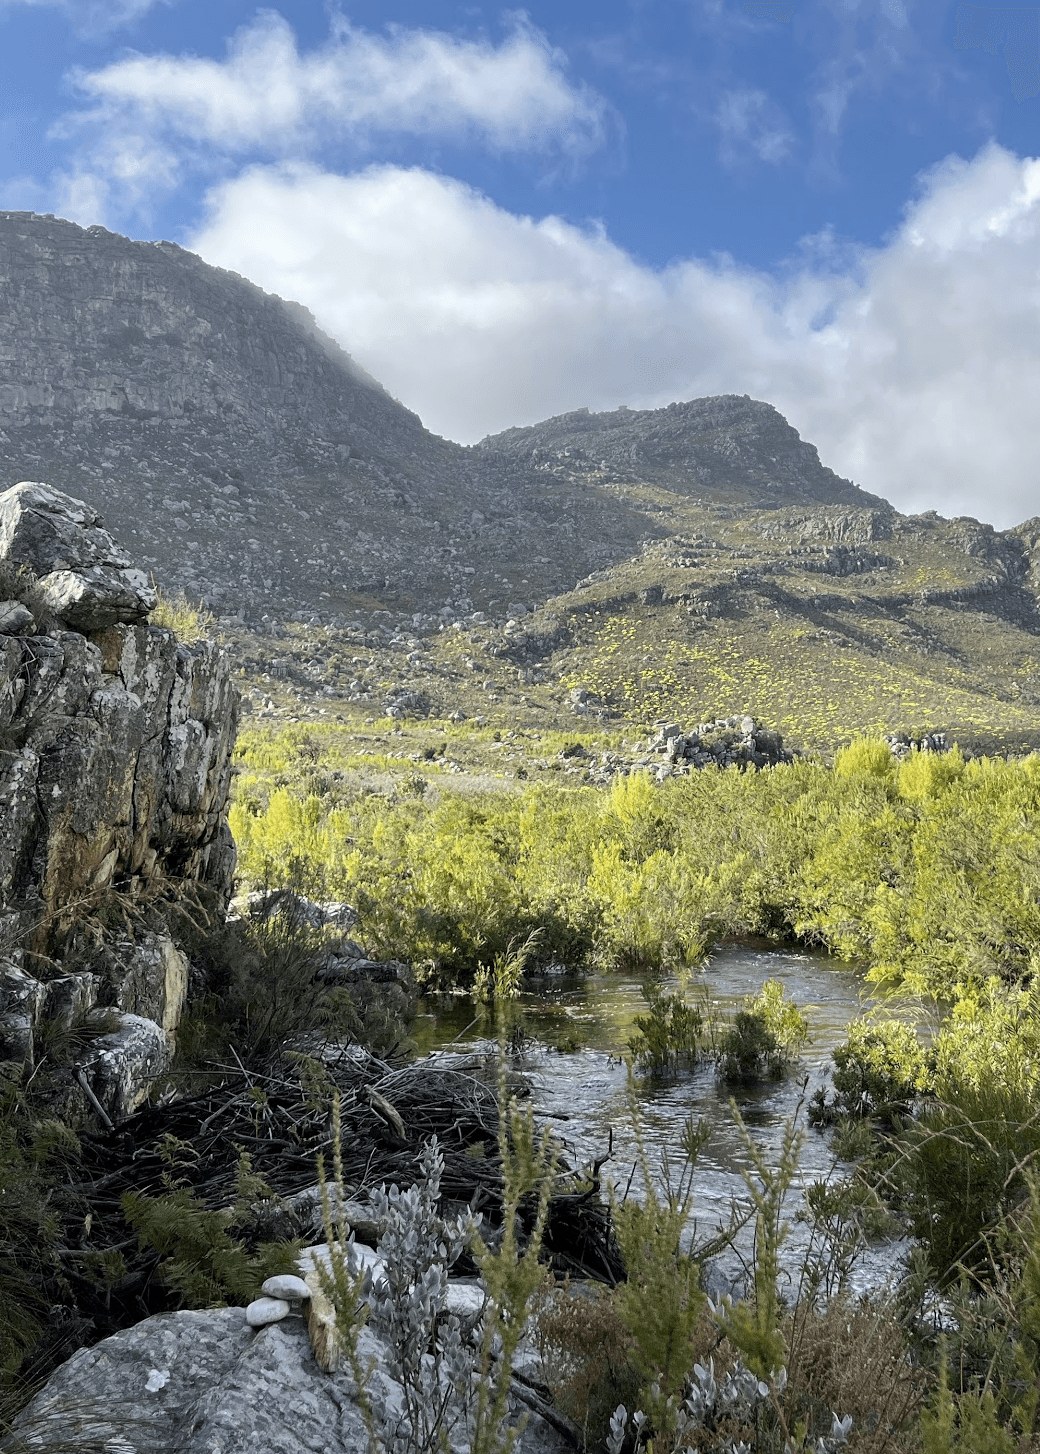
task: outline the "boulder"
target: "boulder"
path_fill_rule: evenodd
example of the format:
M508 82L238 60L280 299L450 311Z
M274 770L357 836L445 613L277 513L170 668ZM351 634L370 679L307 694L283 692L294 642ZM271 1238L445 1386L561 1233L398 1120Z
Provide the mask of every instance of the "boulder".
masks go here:
M33 625L34 621L33 614L25 604L17 600L5 600L0 603L0 634L11 635L18 635L27 632Z
M304 1321L293 1316L253 1331L240 1308L160 1314L77 1353L55 1372L17 1420L17 1431L30 1447L33 1436L60 1430L72 1447L90 1433L98 1446L133 1450L135 1454L335 1454L355 1454L368 1448L368 1437L348 1372L326 1373L317 1365ZM374 1359L371 1387L390 1409L401 1408L401 1388L387 1374L388 1350L378 1335L367 1326L360 1334L359 1351L363 1365ZM516 1447L520 1454L561 1454L572 1446L534 1413Z
M22 482L0 495L0 558L29 566L36 576L39 602L70 627L88 633L118 624L143 621L156 604L156 594L144 573L134 567L130 559L102 526L99 515L88 504L40 482Z
M83 1058L82 1070L90 1090L103 1111L114 1123L128 1116L146 1099L151 1082L168 1068L172 1058L170 1040L162 1026L151 1020L136 1015L119 1014L117 1028L96 1040L89 1054Z
M46 997L46 989L43 983L24 971L21 951L14 950L0 967L0 1060L33 1062L35 1029L42 1012Z
M239 915L256 920L266 920L277 914L283 915L293 923L315 929L328 928L348 929L359 923L359 915L351 906L339 901L320 903L289 889L251 891L236 898L231 907Z
M161 1024L172 1048L187 998L190 970L190 964L185 954L166 933L145 932L135 941L124 937L116 941L105 958L105 970L108 983L106 997L120 1010Z

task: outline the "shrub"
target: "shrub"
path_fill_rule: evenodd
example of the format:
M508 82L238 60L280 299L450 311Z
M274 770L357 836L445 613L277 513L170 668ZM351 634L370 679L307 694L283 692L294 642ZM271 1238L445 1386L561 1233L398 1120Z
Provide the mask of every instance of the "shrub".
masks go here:
M17 1381L24 1360L43 1339L62 1274L57 1253L61 1221L54 1190L61 1185L66 1165L79 1149L75 1135L61 1122L36 1116L20 1081L21 1068L9 1063L0 1064L0 1431L25 1396Z
M681 994L666 995L658 984L646 980L640 988L648 1007L648 1014L635 1016L633 1033L629 1040L629 1050L637 1067L652 1074L663 1074L677 1067L681 1060L690 1065L697 1060L705 1019L698 1009L689 1005Z
M808 1037L808 1026L805 1018L793 1002L785 997L783 984L775 980L767 980L758 996L748 996L720 1040L717 1056L719 1073L724 1080L731 1083L783 1078L797 1058L798 1052Z
M536 1333L543 1378L550 1389L555 1406L581 1430L586 1448L596 1448L607 1437L611 1417L619 1403L635 1408L639 1398L639 1377L630 1359L630 1335L609 1291L593 1283L572 1288L568 1282L547 1292L538 1309Z
M878 1022L862 1018L851 1022L847 1028L845 1041L832 1051L834 1098L830 1105L819 1102L817 1120L833 1120L836 1116L875 1117L891 1125L894 1117L904 1117L920 1092L927 1089L931 1081L927 1058L912 1027L900 1021Z
M861 739L838 751L834 761L834 774L839 777L865 776L884 780L893 776L894 762L888 743L880 740Z
M907 1196L914 1232L923 1241L934 1277L944 1286L955 1280L964 1267L982 1276L1000 1254L997 1235L1009 1216L1024 1203L1027 1193L1026 1175L1040 1151L1040 990L1009 992L992 980L981 995L961 1002L936 1035L931 1054L934 1097L925 1102L904 1136L905 1154L895 1173Z
M347 988L324 982L318 975L327 932L308 923L303 895L290 892L281 897L275 910L223 924L196 925L182 917L178 930L205 979L205 993L200 995L179 1028L177 1071L231 1059L231 1046L244 1065L261 1068L286 1047L295 1048L314 1037L362 1039L385 1050L400 1042L404 1035L400 1012L406 1008L374 997L361 1014ZM301 881L298 874L291 875L299 888Z
M906 1331L892 1303L884 1298L872 1300L837 1296L821 1307L808 1298L790 1312L784 1331L788 1345L788 1378L784 1396L786 1416L791 1427L827 1428L836 1409L853 1419L847 1443L848 1454L908 1454L919 1447L918 1420L932 1381L929 1372L907 1354Z
M157 589L157 603L149 618L151 624L171 630L181 643L193 644L212 635L215 619L212 613L206 609L203 602L192 603L183 593L173 596L169 596Z

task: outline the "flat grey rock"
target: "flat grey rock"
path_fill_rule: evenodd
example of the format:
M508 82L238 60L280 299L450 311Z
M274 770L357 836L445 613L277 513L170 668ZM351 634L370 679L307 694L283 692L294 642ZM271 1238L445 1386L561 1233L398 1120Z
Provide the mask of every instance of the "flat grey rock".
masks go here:
M103 1440L123 1438L135 1454L363 1454L369 1442L348 1374L325 1374L315 1361L304 1321L294 1318L253 1331L244 1320L242 1308L156 1315L77 1354L58 1370L18 1419L18 1432L25 1438L58 1420L71 1437L89 1431ZM368 1327L360 1335L361 1361L376 1360L371 1384L392 1409L400 1409L401 1389L385 1374L386 1348ZM562 1454L571 1447L539 1417L533 1415L517 1447L521 1454Z
M262 1295L267 1298L291 1300L305 1300L310 1298L311 1292L304 1280L292 1274L280 1274L269 1278L264 1282L261 1288Z

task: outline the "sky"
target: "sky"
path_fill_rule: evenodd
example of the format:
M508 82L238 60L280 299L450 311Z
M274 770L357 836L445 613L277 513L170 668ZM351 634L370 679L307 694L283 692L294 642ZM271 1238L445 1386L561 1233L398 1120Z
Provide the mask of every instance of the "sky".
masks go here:
M1006 527L1040 511L1040 10L926 0L537 0L521 10L430 0L324 6L299 0L260 10L239 0L0 0L0 207L47 212L142 239L167 238L310 308L321 326L435 432L461 441L577 408L650 407L716 393L748 394L776 405L833 469L906 510L972 515Z

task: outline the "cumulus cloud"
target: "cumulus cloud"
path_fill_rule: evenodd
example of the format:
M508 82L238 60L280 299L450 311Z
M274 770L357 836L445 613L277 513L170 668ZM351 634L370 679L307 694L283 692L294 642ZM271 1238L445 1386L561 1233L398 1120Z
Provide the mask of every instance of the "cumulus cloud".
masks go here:
M583 150L599 142L608 108L596 92L567 78L564 56L521 16L499 46L429 30L394 27L385 34L373 34L336 19L327 45L302 54L284 17L269 10L238 32L222 62L197 56L132 55L97 70L76 73L77 90L97 108L76 121L126 125L232 155L260 151L283 155L323 145L338 134L358 142L378 132L477 141L500 152L527 150Z
M256 166L211 191L209 220L193 242L204 257L310 306L323 326L436 431L463 440L576 407L653 406L715 392L748 393L775 403L833 467L905 508L974 514L1005 524L1039 512L1034 416L1040 385L1040 163L991 146L969 162L952 157L924 178L900 228L883 248L834 261L830 249L809 249L780 279L721 260L685 260L657 272L635 261L597 228L511 215L468 186L423 170L379 165L347 177L299 165Z

